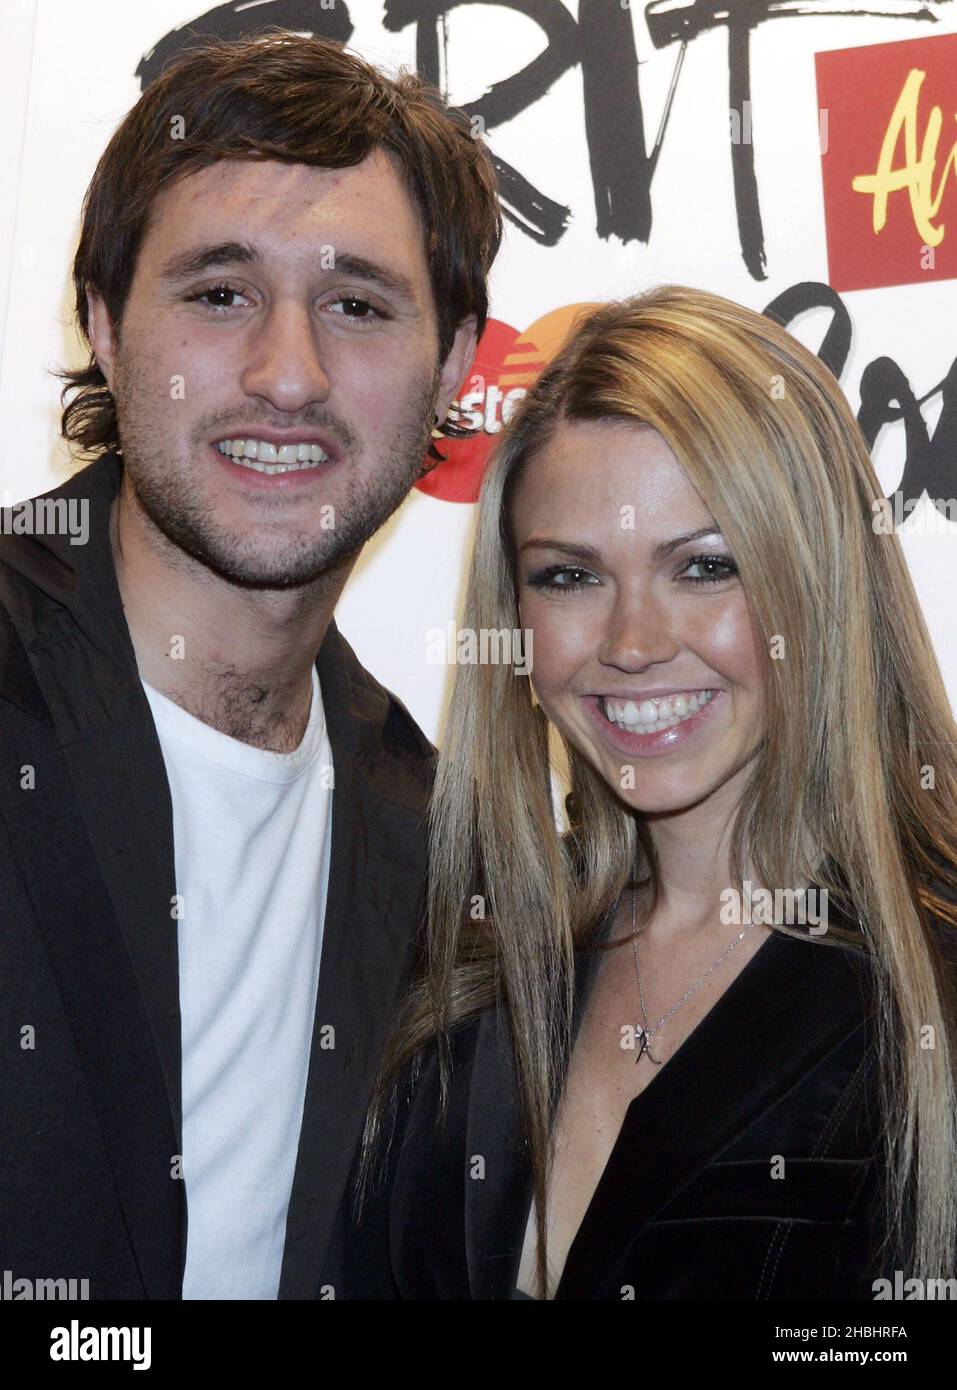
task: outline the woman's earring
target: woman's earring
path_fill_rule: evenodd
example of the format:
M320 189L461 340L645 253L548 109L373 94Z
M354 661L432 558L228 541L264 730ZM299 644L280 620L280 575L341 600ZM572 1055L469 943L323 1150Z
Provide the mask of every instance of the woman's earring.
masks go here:
M443 437L442 430L439 426L439 418L437 412L433 411L433 419L431 433L432 438L438 439Z

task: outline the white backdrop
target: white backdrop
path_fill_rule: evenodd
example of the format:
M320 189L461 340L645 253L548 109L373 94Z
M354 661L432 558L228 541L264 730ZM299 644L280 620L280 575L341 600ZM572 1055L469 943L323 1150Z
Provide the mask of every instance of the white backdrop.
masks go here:
M941 419L944 381L957 354L957 174L947 161L957 136L957 7L953 3L860 5L767 0L641 4L624 0L515 0L510 4L460 4L420 28L437 36L441 83L455 104L495 105L487 93L548 49L571 44L569 66L523 108L488 130L489 146L530 185L530 202L550 205L556 220L543 241L511 219L492 279L492 316L521 334L553 311L673 280L711 289L760 310L799 282L834 283L854 330L841 384L857 411L862 373L877 358L892 358L909 382L931 438ZM85 360L71 322L70 267L78 234L81 197L116 122L141 93L136 67L167 34L204 13L197 0L3 0L6 58L0 101L3 177L10 190L0 213L0 249L10 274L0 278L0 389L5 435L0 489L10 502L40 492L67 477L72 461L58 437L58 385L48 369ZM407 703L429 736L437 739L451 670L426 662L426 633L457 618L473 506L416 490L363 554L336 615L363 662ZM872 197L849 189L841 172L874 173L897 94L914 69L927 73L914 119L918 153L935 105L943 123L929 185L941 202L933 221L944 232L929 258L908 187L889 194L884 232L872 231ZM926 497L901 534L952 698L957 705L957 635L951 617L957 570L957 524L945 525ZM416 64L417 23L395 26L415 6L383 6L380 0L220 6L210 12L214 26L253 12L266 24L309 13L318 33L334 7L336 22L354 26L348 45L387 69ZM750 56L749 109L736 111L742 136L749 126L765 265L756 264L755 208L735 205L728 63L740 70L745 53ZM649 191L651 224L638 235L622 209L641 184L640 135L649 152L661 125L677 65L679 70ZM874 458L887 495L900 488L905 459L905 426L891 422L878 435ZM609 199L619 229L601 233L592 174L605 130L619 189ZM600 49L600 30L626 21L636 57L619 41L611 46L640 85L641 131L628 85ZM793 324L795 334L816 351L831 320L830 310L812 308ZM869 288L848 288L848 257L831 264L828 236L845 238L850 230L852 257ZM951 418L936 480L953 478L955 423ZM686 43L661 37L666 23L683 28ZM630 123L630 141L614 130L610 112ZM829 161L836 193L826 201L823 170ZM547 17L548 33L525 10ZM718 17L730 11L734 33ZM751 265L742 250L743 221Z

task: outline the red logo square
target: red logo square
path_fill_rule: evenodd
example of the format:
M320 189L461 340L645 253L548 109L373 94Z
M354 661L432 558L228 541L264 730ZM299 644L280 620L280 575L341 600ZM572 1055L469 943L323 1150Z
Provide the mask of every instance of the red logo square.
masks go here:
M821 135L823 189L830 285L839 292L957 277L957 34L932 37L815 54Z

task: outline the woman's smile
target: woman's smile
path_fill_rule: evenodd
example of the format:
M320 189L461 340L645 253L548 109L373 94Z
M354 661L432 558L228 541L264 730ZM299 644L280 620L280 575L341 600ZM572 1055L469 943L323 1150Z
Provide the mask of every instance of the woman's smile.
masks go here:
M689 691L658 699L636 696L631 697L589 696L582 697L582 702L605 741L618 752L641 757L657 757L670 752L698 735L699 731L706 729L724 692L720 687Z

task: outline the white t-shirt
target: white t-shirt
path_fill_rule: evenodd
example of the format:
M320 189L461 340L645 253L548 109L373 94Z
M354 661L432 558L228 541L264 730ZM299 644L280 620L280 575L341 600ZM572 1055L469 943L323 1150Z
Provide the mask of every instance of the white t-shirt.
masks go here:
M182 1043L183 1164L188 1208L188 1234L183 1299L273 1299L278 1293L288 1205L297 1156L313 1028L331 847L332 759L316 669L309 722L301 745L288 755L252 747L209 726L144 682L166 765L173 806Z

